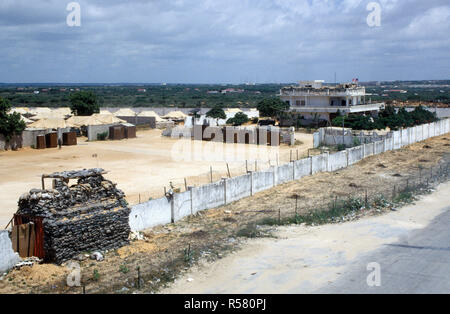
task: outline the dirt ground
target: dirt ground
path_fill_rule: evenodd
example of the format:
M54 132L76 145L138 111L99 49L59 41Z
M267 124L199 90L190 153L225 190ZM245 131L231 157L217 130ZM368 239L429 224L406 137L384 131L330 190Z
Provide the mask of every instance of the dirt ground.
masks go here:
M328 204L337 198L344 198L362 196L368 191L369 198L382 194L389 198L394 190L418 181L425 182L434 173L439 170L439 166L450 153L450 138L441 136L394 151L371 157L343 170L331 173L322 173L296 181L284 184L220 208L202 212L197 215L183 219L175 224L156 227L145 232L146 241L133 241L129 246L107 253L104 262L95 262L88 260L81 262L82 281L87 293L110 292L127 292L136 291L137 266L139 267L142 281L138 292L153 292L158 291L182 273L188 270L192 263L199 259L212 260L220 259L229 252L239 247L243 239L238 234L249 225L268 217L292 215L295 210L295 195L298 195L298 214L307 213ZM24 277L17 271L13 271L0 282L0 292L69 293L80 293L81 288L67 288L64 276L55 276L51 283L45 283L29 280L23 285ZM34 265L37 270L50 265ZM100 276L93 276L95 270Z
M130 204L147 201L150 197L155 198L163 196L165 187L171 182L183 192L185 188L184 177L188 185L201 185L210 181L210 167L212 167L214 182L228 175L227 164L228 162L231 176L243 175L246 170L246 159L248 169L253 170L255 166L259 169L269 167L269 159L271 165L288 161L292 150L295 158L298 150L301 156L312 146L312 134L297 133L295 138L302 143L295 146L283 145L271 148L254 145L230 144L220 144L205 142L173 139L161 136L161 130L145 130L137 132L137 138L119 141L87 142L85 138L80 140L77 146L40 150L30 148L17 151L0 152L0 223L0 227L5 227L17 209L17 202L20 196L31 189L41 187L40 175L60 171L99 167L104 168L108 173L106 177L116 183L125 193ZM49 187L51 182L46 182Z

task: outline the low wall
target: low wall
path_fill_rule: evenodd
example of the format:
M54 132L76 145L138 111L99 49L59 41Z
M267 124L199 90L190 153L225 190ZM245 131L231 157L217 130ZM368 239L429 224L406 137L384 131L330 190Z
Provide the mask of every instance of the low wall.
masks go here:
M225 194L224 181L213 183L193 188L192 193L193 212L196 213L196 212L221 206L225 204Z
M238 200L252 195L252 174L248 174L246 175L240 176L225 180L226 188L226 203L230 203Z
M253 177L252 194L256 194L257 193L271 188L275 185L274 178L274 171L262 171L260 172L253 172L252 175Z
M385 150L385 140L381 140L383 141L378 141L374 143L374 153L375 155L383 153Z
M328 154L323 154L319 155L310 157L312 158L312 169L311 174L315 174L319 172L326 172L328 169Z
M306 158L294 162L294 179L297 180L303 178L303 177L311 175L312 171L312 158Z
M159 199L153 200L133 206L130 215L129 219L130 227L132 231L144 230L151 227L158 225L166 224L171 222L172 216L172 209L171 202L165 197Z
M149 125L150 128L156 128L156 118L154 117L149 117L131 116L118 116L117 118L127 121L127 122L137 126L144 125Z
M293 164L292 162L276 167L275 168L275 184L277 185L285 183L291 181L293 181L294 175L294 171Z
M7 230L0 230L0 275L11 268L21 260L17 253L13 252L12 244Z
M345 168L348 166L347 161L348 163L347 155L347 151L342 151L332 154L331 153L328 157L329 169L327 170L331 172L336 171Z
M339 170L356 163L366 157L393 150L430 137L446 134L450 131L450 119L430 124L392 132L390 136L378 141L351 148L332 154L327 153L284 164L264 171L256 172L229 179L223 179L218 182L191 188L186 192L175 194L172 200L165 198L150 201L133 207L130 216L130 228L135 231L144 230L153 226L179 220L196 212L221 206L255 194L286 182L297 180L315 173Z
M362 146L358 146L358 147L351 148L347 150L348 156L348 165L351 165L363 159L363 148Z
M174 195L173 204L174 202L173 211L173 221L177 221L185 217L190 215L193 214L193 211L191 199L192 199L191 190L182 193L178 193Z

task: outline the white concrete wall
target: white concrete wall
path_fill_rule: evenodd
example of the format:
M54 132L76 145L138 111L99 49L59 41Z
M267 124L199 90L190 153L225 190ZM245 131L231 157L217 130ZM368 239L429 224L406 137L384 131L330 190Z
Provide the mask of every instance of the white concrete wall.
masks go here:
M276 176L276 185L285 183L293 180L294 171L293 167L293 163L286 163L286 164L279 166L275 168Z
M365 144L364 147L364 158L374 155L375 150L375 146L373 141L372 143Z
M245 175L194 188L186 192L175 194L171 202L166 197L133 206L130 216L130 226L133 231L143 230L157 225L179 220L198 211L214 208L249 196L289 181L297 180L315 173L342 169L359 161L368 156L399 148L402 146L428 138L428 135L436 134L436 136L450 132L450 119L429 125L425 125L399 131L392 132L392 136L383 140L363 145L332 154L327 153L274 167L269 171L255 172ZM0 254L5 250L0 245ZM4 260L0 256L0 262L5 264Z
M311 170L312 164L312 158L306 158L294 162L294 164L295 170L294 168L295 176L295 180L297 180L303 178L303 177L311 175L312 169Z
M177 221L181 219L194 213L193 211L191 199L191 191L189 190L187 191L182 193L178 193L174 195L173 204L173 214L174 216L172 220Z
M382 141L378 141L374 143L374 149L375 147L374 153L375 155L383 153L385 150L385 142L384 140Z
M225 204L225 196L224 181L213 183L193 188L192 193L192 198L194 214L196 212L221 206Z
M170 223L172 215L171 210L171 202L165 197L153 200L133 206L129 217L129 221L130 227L132 231L140 231L155 226Z
M225 180L226 184L226 202L229 203L233 202L246 197L250 196L252 192L252 174L243 175Z
M319 172L325 172L329 169L327 169L328 158L328 154L323 154L319 155L311 157L312 159L312 174L315 174Z
M328 159L329 169L327 169L331 172L342 169L347 167L347 151L341 151L336 153L328 155L329 161Z
M363 148L362 146L358 146L358 147L351 148L347 150L348 156L348 165L351 165L363 159Z
M253 194L272 188L274 185L274 172L272 171L262 171L260 172L254 172L252 173L253 177Z
M18 254L14 252L12 248L12 244L7 230L0 230L0 275L11 268L21 260Z

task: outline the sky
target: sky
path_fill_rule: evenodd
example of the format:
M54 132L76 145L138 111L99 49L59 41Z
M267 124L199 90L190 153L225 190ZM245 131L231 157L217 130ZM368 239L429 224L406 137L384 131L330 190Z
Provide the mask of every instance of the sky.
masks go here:
M280 83L319 79L334 83L335 73L338 83L356 78L362 81L395 80L450 79L450 0L384 0L374 1L352 0L102 0L79 0L81 25L72 27L67 25L67 5L72 1L58 0L0 0L0 83L160 83ZM367 18L377 12L366 8L370 2L378 2L380 9L380 26L369 26Z

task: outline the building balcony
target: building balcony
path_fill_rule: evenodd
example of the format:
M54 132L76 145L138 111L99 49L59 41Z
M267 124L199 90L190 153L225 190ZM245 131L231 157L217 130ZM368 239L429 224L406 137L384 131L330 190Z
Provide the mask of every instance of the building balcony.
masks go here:
M374 111L378 111L385 108L385 103L374 103L372 104L357 105L349 106L328 106L324 107L314 106L291 106L289 110L303 113L336 113L339 111L346 114L355 113Z

